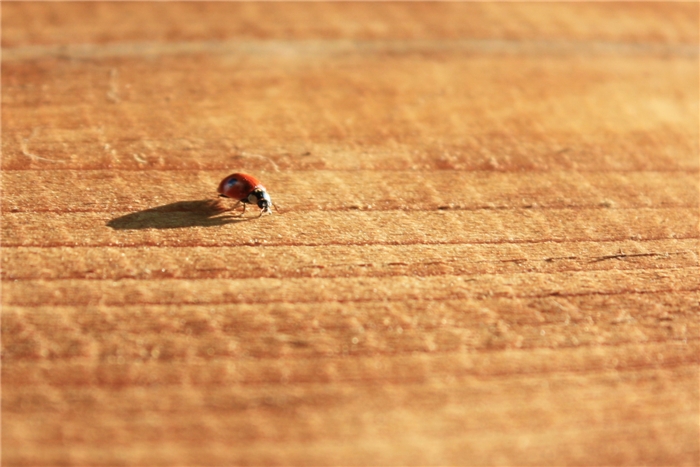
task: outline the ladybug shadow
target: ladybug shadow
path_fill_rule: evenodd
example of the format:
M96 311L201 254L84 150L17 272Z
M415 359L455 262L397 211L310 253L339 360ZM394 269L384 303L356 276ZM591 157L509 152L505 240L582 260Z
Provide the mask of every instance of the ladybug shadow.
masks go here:
M110 220L106 225L116 230L167 229L194 227L212 227L247 221L254 218L240 217L233 215L222 215L231 211L216 199L208 199L204 200L182 201L127 214Z

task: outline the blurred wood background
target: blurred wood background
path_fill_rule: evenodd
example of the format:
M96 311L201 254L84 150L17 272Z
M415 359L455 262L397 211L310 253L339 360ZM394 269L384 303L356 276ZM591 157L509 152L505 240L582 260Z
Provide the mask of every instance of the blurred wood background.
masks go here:
M623 465L699 465L698 70L698 3L304 3L2 3L2 447L3 465ZM261 178L281 212L254 221L232 219L214 199L218 181L236 170Z

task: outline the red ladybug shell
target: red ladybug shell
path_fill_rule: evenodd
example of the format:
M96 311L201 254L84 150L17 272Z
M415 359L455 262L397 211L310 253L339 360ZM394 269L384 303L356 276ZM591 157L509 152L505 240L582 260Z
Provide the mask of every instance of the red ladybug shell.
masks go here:
M238 200L245 200L256 187L260 186L260 182L255 178L253 176L241 173L234 173L223 179L219 185L218 189L218 193L230 198Z

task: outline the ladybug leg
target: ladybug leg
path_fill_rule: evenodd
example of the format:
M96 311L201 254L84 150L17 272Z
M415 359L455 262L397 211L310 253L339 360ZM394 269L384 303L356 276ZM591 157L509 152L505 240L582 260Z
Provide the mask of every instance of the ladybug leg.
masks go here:
M262 217L265 214L272 214L272 211L271 206L269 206L265 208L261 208L258 218Z
M227 210L229 211L233 211L241 204L243 204L243 211L235 215L235 217L239 217L243 215L245 212L246 208L246 204L241 202L242 201L239 201L229 209Z

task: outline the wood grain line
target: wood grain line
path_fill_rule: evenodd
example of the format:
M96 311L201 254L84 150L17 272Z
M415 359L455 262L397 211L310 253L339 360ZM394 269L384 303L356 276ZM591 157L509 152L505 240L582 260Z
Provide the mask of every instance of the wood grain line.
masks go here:
M190 280L176 279L101 281L60 280L47 282L36 280L3 283L4 302L9 305L38 306L45 304L145 304L186 303L216 304L233 303L263 303L296 301L305 303L390 300L431 300L497 296L531 298L552 296L607 295L631 292L646 293L677 291L696 291L700 286L700 269L696 266L666 270L580 271L565 273L517 273L507 277L494 275L417 277L401 276L391 279L392 288L388 289L386 279L373 277L280 279L264 278L231 280L223 279Z
M83 242L77 243L39 243L35 244L24 242L20 244L3 243L4 247L53 249L58 248L112 247L127 249L140 248L170 248L180 245L184 248L194 248L247 247L251 248L306 247L345 246L442 246L479 245L535 245L547 243L562 244L576 244L589 242L591 239L577 239L573 240L555 239L544 239L540 240L502 241L442 241L420 242L343 242L291 242L277 243L267 242L263 243L255 240L251 240L242 244L233 244L229 242L222 242L218 244L204 243L179 242L165 245L160 241L126 244L119 241L114 241L110 243L96 244L91 244ZM683 241L700 239L698 236L690 235L689 236L649 237L634 241L643 242L648 241L679 240ZM629 241L629 237L616 237L595 239L597 243L616 243Z
M3 376L21 387L27 385L53 385L64 378L63 374L72 373L77 377L67 385L80 387L92 384L115 388L156 384L204 386L208 384L263 385L285 382L290 384L347 383L360 383L370 380L375 381L423 383L431 379L439 379L452 365L458 378L472 375L489 378L506 377L511 370L516 377L569 373L603 374L626 369L662 369L667 365L683 367L698 363L699 339L671 345L659 341L647 344L652 353L641 355L626 355L625 349L641 348L640 342L598 347L610 351L607 356L600 352L584 357L576 347L567 348L503 349L471 355L456 351L443 352L427 350L421 353L422 360L411 362L409 354L380 356L377 360L382 364L373 366L371 356L348 353L328 356L315 361L318 357L294 359L280 358L246 358L233 364L225 359L213 359L211 368L207 368L208 358L195 358L184 364L179 359L162 361L152 360L133 361L130 369L120 362L88 363L78 361L38 362L26 361L12 364ZM285 370L289 363L297 359L300 364ZM550 364L546 363L556 353L561 355ZM256 373L254 369L261 366L264 370ZM529 355L533 356L531 362L524 361Z
M33 45L8 47L3 50L2 61L10 63L55 58L66 60L88 60L130 57L146 58L173 55L250 55L275 58L293 55L296 59L341 56L356 54L364 56L375 54L417 54L452 53L498 55L505 54L521 56L535 55L592 56L651 56L693 58L698 57L698 48L690 44L637 43L553 40L541 41L481 39L460 39L447 41L413 40L375 40L371 41L326 39L322 40L248 41L242 40L226 41L153 42L102 44Z
M422 172L449 173L500 174L517 174L521 173L536 174L554 174L568 171L559 167L555 169L546 169L533 167L493 169L455 168L443 168L427 167L421 169ZM189 167L177 168L137 167L122 167L114 170L104 171L110 173L126 172L147 173L198 173L214 172L218 174L231 172L233 164L217 166L208 165L200 168ZM583 168L575 170L567 170L574 174L632 174L639 173L668 174L679 173L694 175L698 172L698 168L694 166L686 168L672 167L667 168L639 169L610 168L604 169ZM335 168L331 167L320 170L315 168L297 167L289 170L293 172L309 173L328 172L351 173L368 172L368 169ZM3 173L9 173L18 172L22 177L28 172L46 175L46 167L9 167L2 169ZM65 167L64 166L52 167L50 171L61 172L95 172L100 170L95 168ZM397 172L405 172L409 169L396 167L371 171L375 173L386 172L390 173ZM270 169L261 168L262 172Z

